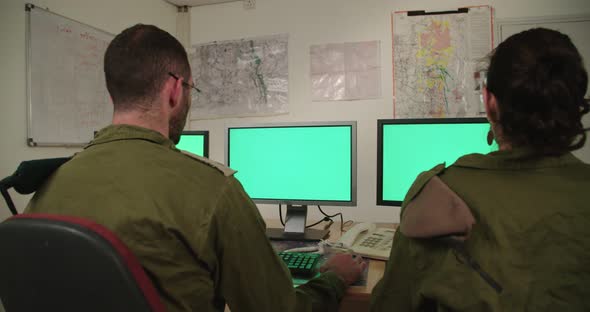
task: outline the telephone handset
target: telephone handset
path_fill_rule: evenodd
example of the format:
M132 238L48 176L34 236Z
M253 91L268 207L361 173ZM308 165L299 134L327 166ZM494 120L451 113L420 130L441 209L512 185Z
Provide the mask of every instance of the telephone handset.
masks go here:
M344 248L349 249L355 253L365 257L383 260L388 260L392 246L395 230L388 228L377 228L375 224L371 223L361 223L355 225L344 234L336 243L339 244Z

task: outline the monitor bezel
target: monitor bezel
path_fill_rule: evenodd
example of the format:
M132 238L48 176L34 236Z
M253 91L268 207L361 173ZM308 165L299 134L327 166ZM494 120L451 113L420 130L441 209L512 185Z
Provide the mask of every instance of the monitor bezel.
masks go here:
M229 137L231 129L258 128L276 128L299 127L319 127L342 126L351 127L351 199L348 201L326 200L311 200L293 199L289 200L252 198L253 201L258 204L274 204L297 205L317 205L340 206L356 206L357 200L357 121L316 121L314 122L286 122L276 123L254 124L230 125L225 127L224 145L225 149L224 153L226 165L231 168L229 161Z
M377 173L376 204L379 206L401 206L403 202L403 199L399 201L395 200L384 200L383 195L383 129L385 125L398 124L454 124L461 123L465 124L482 123L489 123L485 117L465 117L461 118L419 118L397 119L377 119ZM424 170L428 170L430 168L424 168Z
M209 158L209 131L207 130L187 130L181 132L181 136L184 135L203 135L204 137L204 144L203 157L208 158Z

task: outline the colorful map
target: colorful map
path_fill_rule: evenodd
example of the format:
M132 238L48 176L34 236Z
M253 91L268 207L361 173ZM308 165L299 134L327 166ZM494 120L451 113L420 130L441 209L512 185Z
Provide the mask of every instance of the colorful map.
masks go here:
M394 82L394 109L396 118L438 118L476 116L481 115L481 109L476 92L477 85L474 80L475 64L477 60L473 59L470 51L469 18L468 14L454 14L410 16L404 13L395 13L393 28Z

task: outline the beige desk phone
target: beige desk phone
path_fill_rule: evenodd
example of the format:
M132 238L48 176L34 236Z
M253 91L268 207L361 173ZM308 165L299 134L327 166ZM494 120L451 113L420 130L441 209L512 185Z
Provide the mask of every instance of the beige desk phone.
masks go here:
M354 226L345 233L337 242L334 247L339 248L345 248L350 250L355 253L368 258L383 260L387 260L390 254L395 230L390 228L377 228L375 224L371 223L359 223Z

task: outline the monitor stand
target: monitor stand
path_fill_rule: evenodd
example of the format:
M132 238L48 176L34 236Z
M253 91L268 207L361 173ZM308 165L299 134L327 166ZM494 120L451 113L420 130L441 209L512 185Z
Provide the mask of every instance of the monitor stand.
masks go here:
M267 237L272 240L286 240L309 241L318 241L328 236L329 230L306 229L307 205L287 205L286 220L284 229L276 228L267 228L266 231Z

